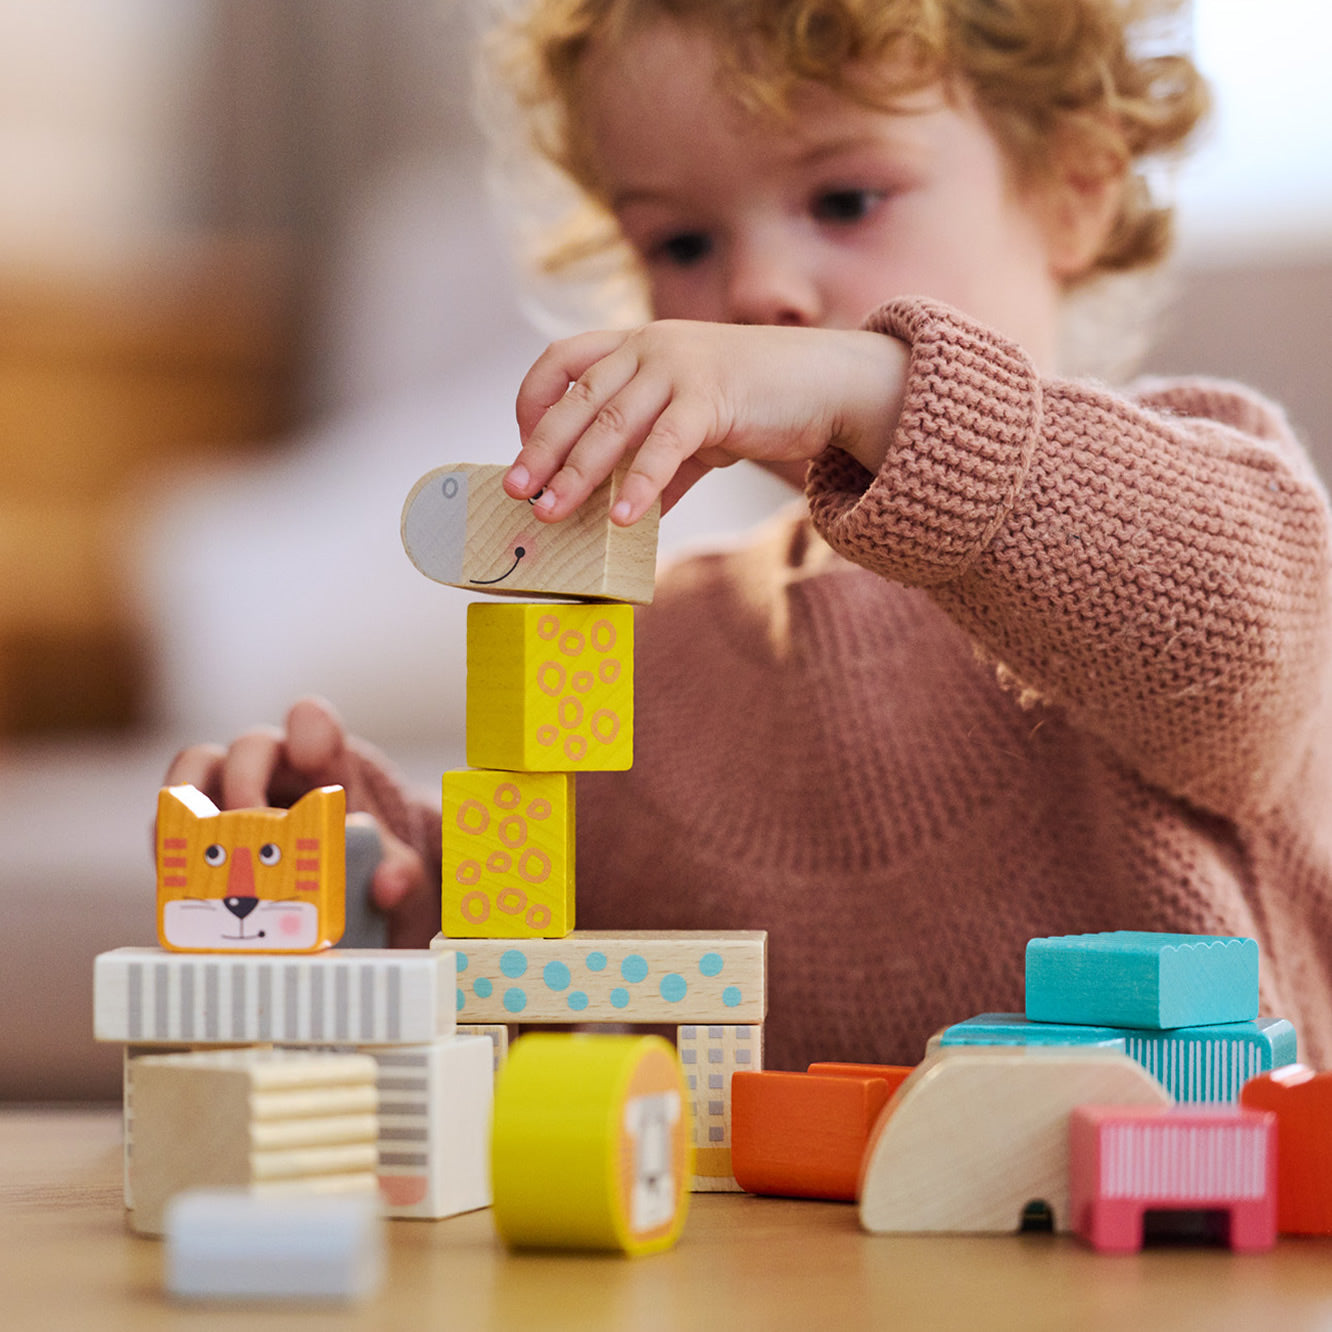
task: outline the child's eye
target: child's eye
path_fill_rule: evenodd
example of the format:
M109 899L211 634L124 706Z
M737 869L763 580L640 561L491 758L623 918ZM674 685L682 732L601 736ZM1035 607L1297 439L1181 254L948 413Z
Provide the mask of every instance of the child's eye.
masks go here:
M281 850L279 846L270 842L264 844L259 848L258 857L260 863L266 866L272 866L278 864L281 859Z
M823 192L816 196L812 205L813 216L819 221L838 222L852 222L859 221L870 215L886 196L882 191L866 189L839 189Z
M211 844L205 848L203 854L206 864L212 867L218 867L225 863L227 856L225 848L219 844Z
M652 257L661 259L679 266L687 266L698 262L712 252L712 240L707 234L699 232L685 232L668 237L653 247Z

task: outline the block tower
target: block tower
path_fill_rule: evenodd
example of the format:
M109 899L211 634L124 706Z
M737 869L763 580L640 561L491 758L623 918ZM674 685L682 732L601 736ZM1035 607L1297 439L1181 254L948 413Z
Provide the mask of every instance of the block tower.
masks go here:
M434 581L474 591L543 599L472 602L467 617L466 769L444 773L442 783L441 933L431 946L456 953L458 1018L474 1028L503 1024L674 1023L694 1105L697 1189L734 1189L729 1150L729 1088L734 1068L761 1068L766 936L761 932L590 933L575 931L575 778L582 771L626 771L633 763L634 687L634 605L652 600L659 509L625 530L609 521L622 476L614 474L567 521L546 525L502 490L504 467L453 463L418 480L404 506L401 537L414 565Z

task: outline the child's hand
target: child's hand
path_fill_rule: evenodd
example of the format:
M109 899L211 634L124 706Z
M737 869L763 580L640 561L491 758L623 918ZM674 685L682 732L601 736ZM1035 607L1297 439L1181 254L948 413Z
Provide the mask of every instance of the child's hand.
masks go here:
M168 770L165 785L193 784L222 809L289 805L309 790L334 783L345 788L348 811L365 811L377 819L383 844L383 857L374 873L372 892L375 905L389 916L389 937L391 945L424 947L439 929L438 893L430 894L426 861L408 841L417 807L386 760L362 742L348 736L342 721L327 702L306 698L292 707L283 728L257 728L239 737L229 747L207 744L190 747L178 754Z
M628 455L634 458L611 516L621 526L635 522L660 494L665 511L708 470L745 458L773 464L807 462L834 442L877 473L899 414L907 354L904 344L878 333L780 326L747 326L663 320L631 331L592 332L552 344L526 375L517 398L517 416L523 446L504 483L513 498L532 499L538 516L551 522L566 518Z

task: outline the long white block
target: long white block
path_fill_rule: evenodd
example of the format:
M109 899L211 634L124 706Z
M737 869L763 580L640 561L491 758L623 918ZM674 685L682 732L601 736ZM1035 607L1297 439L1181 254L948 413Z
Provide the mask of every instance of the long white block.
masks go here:
M94 974L94 1033L97 1040L173 1044L423 1044L455 1032L457 1007L454 958L451 950L334 950L318 955L245 955L179 953L155 948L120 948L97 956Z

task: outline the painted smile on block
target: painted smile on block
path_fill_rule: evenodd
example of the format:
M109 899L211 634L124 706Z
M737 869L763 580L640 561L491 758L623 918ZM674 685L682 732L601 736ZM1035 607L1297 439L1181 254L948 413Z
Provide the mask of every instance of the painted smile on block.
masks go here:
M493 585L503 582L515 572L527 554L527 548L522 545L516 545L513 550L513 562L509 569L498 578L484 579L468 579L470 584L480 586Z

